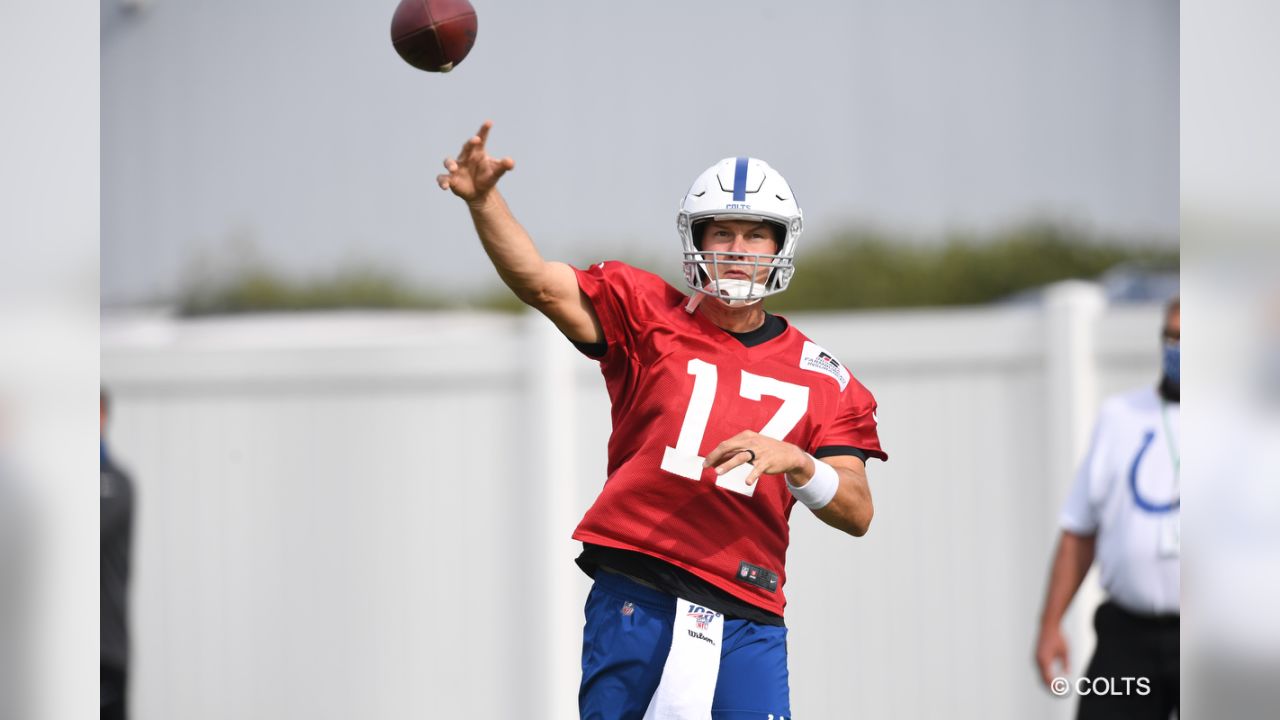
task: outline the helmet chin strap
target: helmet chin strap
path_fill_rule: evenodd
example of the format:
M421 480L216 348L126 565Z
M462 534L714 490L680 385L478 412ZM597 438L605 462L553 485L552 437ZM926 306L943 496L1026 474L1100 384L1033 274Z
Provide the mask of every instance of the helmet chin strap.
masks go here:
M702 291L694 292L684 309L687 313L692 314L705 298L710 295L730 307L746 307L760 303L763 299L763 295L750 299L735 297L729 292L729 288L720 288L715 281L711 281L708 288L710 292ZM720 284L727 285L736 290L742 290L745 286L749 297L757 288L764 289L758 284L747 281L729 280Z
M708 286L714 296L721 300L731 307L742 307L754 304L761 301L765 294L765 286L748 280L732 279L710 280Z

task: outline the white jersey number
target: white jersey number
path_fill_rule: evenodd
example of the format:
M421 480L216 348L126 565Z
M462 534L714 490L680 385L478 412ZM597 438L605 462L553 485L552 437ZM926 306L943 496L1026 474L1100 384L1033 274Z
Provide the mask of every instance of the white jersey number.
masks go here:
M716 391L718 372L716 365L695 358L689 361L687 370L694 378L694 386L675 447L667 446L660 467L665 471L696 481L701 479L705 458L698 454L709 422ZM761 435L781 440L798 424L808 409L809 387L784 382L773 378L757 375L743 370L740 385L740 395L746 399L759 401L765 396L776 397L783 401L776 413L760 431ZM745 480L752 468L748 462L717 478L716 485L749 496L753 495L757 485L747 485Z

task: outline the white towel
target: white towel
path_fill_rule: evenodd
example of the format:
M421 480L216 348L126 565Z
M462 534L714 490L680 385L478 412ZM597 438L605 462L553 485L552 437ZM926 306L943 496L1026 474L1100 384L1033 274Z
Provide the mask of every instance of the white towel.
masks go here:
M710 720L712 703L719 672L724 619L721 614L684 599L677 599L671 650L666 660L659 685L647 709L644 720Z

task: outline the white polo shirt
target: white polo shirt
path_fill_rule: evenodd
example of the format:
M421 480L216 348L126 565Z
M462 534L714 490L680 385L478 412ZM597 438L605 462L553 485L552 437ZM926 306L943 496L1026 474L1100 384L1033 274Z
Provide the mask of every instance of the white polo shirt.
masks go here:
M1102 407L1089 449L1060 516L1063 529L1079 535L1097 535L1096 556L1103 588L1114 602L1138 614L1179 613L1180 565L1177 553L1180 494L1175 465L1180 455L1179 404L1163 401L1154 386L1107 398Z

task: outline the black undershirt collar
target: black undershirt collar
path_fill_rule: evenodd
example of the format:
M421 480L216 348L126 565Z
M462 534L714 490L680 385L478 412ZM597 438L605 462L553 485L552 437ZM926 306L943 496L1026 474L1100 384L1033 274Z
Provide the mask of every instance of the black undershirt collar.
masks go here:
M787 329L787 322L781 318L771 314L766 311L763 325L753 330L741 333L725 330L746 347L754 347L780 336Z
M750 331L739 333L726 330L726 332L748 348L758 346L779 336L785 332L788 326L786 320L765 311L765 321L760 327ZM607 351L607 342L591 343L571 341L579 351L592 358L599 359L603 357Z

